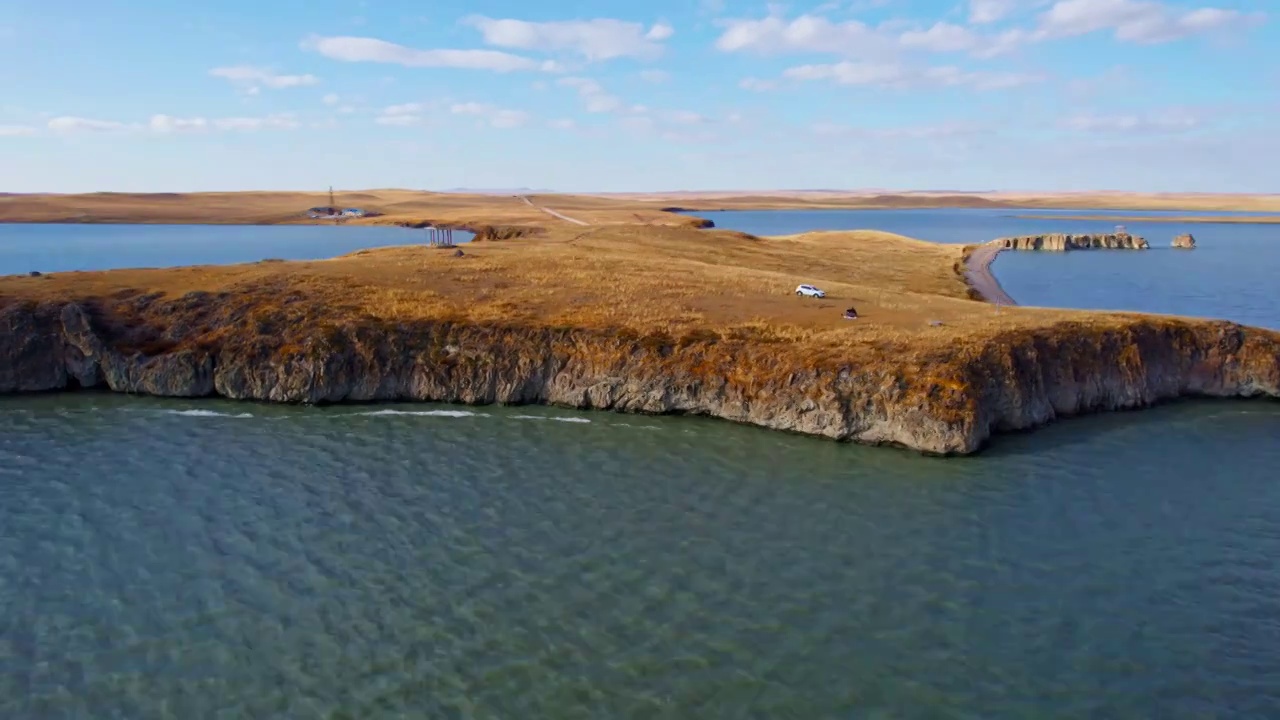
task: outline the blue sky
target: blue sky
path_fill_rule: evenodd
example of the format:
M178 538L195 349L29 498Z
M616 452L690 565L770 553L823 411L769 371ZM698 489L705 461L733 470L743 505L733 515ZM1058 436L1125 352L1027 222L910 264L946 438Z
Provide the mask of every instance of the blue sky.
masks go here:
M156 191L357 188L531 188L576 191L848 188L1280 192L1280 143L1273 118L1280 116L1280 28L1266 0L836 0L820 3L750 3L722 0L569 3L496 1L312 0L92 3L7 0L0 23L0 192Z

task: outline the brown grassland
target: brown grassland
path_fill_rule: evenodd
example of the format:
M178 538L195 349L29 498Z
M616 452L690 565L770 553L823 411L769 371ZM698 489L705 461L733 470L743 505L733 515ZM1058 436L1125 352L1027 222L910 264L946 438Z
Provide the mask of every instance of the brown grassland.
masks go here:
M1231 210L1280 213L1280 195L1081 193L1036 194L1022 193L887 193L779 192L767 193L669 193L586 195L532 195L530 200L590 223L618 222L674 225L697 224L695 219L662 211L669 206L693 210L950 207L1030 209L1043 208L1129 210L1179 210L1187 213L1182 222L1202 221L1194 212ZM235 224L313 223L302 215L308 207L328 204L327 192L217 192L213 193L121 193L0 195L0 222L230 223ZM365 224L465 224L472 227L545 224L549 217L515 196L394 190L336 192L335 202L344 207L358 207L379 213L379 217L348 221Z
M556 219L516 198L468 196L451 205L438 198L428 208L389 192L366 204L388 212L376 222L446 222L492 229L482 240L464 246L464 255L418 246L372 249L329 260L141 270L59 273L48 276L0 278L0 306L17 301L86 301L121 321L162 326L170 303L195 292L224 298L190 341L212 345L246 318L289 317L282 332L295 336L318 327L372 322L398 324L449 321L485 326L567 328L704 340L730 339L756 344L786 342L788 352L813 362L839 357L844 362L967 352L965 348L987 345L1009 331L1034 327L1049 330L1065 319L1100 328L1121 326L1124 315L1023 308L996 308L975 300L963 277L964 249L870 231L828 232L761 238L730 231L694 229L691 219L610 199L534 197L535 202L555 201L554 209L593 224L583 227ZM98 220L144 219L159 221L196 217L186 198L171 201L102 195L75 207ZM286 217L281 207L315 205L322 195L274 194L253 202L212 195L200 205L202 216L265 222ZM829 294L822 300L794 296L798 283L815 283ZM859 310L859 320L845 321L840 313L851 304ZM364 200L345 194L343 204L357 205Z

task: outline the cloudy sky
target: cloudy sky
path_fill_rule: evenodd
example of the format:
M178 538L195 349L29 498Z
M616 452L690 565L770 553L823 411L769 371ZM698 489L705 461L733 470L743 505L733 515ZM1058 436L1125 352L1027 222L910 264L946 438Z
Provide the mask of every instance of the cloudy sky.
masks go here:
M105 3L8 0L0 25L0 191L156 191L405 187L430 189L528 187L566 191L814 188L1280 191L1280 25L1273 0L861 0L776 4L714 0L570 3L499 0L247 0Z

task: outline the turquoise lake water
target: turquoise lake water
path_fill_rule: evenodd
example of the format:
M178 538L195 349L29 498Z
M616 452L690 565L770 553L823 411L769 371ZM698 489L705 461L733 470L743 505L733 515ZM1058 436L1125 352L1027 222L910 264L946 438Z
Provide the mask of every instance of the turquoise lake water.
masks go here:
M177 401L85 393L0 398L0 718L1037 718L1280 718L1280 402L1198 402L1062 422L1034 433L1001 437L980 457L946 459L840 444L705 419L631 416L540 408L467 408L422 404L299 408L221 401ZM1002 282L1019 298L1005 253L997 263ZM1192 227L1204 249L1224 237Z
M330 258L364 248L427 243L426 231L386 226L334 225L329 224L256 226L228 225L98 224L0 224L0 275L37 271L45 273L89 270L255 262L266 259L303 260ZM455 230L454 241L459 243L471 240L472 234Z

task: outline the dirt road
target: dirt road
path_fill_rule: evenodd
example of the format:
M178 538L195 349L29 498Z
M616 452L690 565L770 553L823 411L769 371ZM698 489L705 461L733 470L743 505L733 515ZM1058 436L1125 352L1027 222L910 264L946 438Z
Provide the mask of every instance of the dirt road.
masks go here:
M583 226L590 224L578 219L567 216L549 208L536 205L526 196L520 196L520 199L526 204L547 214L567 222Z

